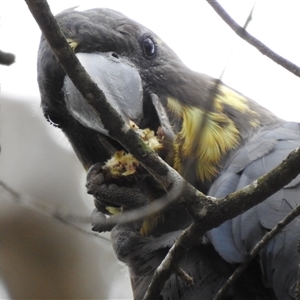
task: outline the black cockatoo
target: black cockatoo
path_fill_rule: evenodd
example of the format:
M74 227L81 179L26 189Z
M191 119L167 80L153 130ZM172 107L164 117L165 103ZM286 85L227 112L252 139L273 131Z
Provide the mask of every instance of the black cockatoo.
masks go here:
M104 92L108 100L127 123L132 122L142 130L147 129L157 132L161 129L163 149L161 156L193 185L204 193L217 197L222 197L247 185L276 166L294 149L300 145L300 135L299 124L282 120L255 102L222 83L217 86L215 79L188 69L177 56L155 33L120 13L109 9L94 9L81 12L72 9L59 13L56 17L71 47L91 77ZM88 191L94 195L98 214L131 209L145 205L163 192L148 175L132 183L108 182L103 174L106 161L123 148L109 134L66 75L52 53L45 39L42 36L38 58L38 79L41 95L43 112L48 121L62 130L68 138L84 167L91 170L88 174ZM159 299L212 299L216 293L237 265L246 260L249 253L259 240L300 202L300 176L262 203L233 219L207 232L205 242L191 248L181 261L180 267L194 278L194 284L189 286L175 274L167 281ZM160 215L132 224L115 226L112 231L112 243L117 256L129 266L135 299L142 299L149 284L153 273L183 230L192 223L191 216L178 204L173 204ZM226 299L294 299L298 260L297 244L300 236L298 217L269 242L238 282L227 292ZM210 96L216 87L214 98ZM96 225L94 230L102 230Z

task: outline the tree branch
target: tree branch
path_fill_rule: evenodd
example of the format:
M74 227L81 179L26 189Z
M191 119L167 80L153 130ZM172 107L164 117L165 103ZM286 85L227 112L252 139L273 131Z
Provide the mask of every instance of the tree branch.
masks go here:
M32 198L24 197L20 194L16 192L2 181L0 181L0 192L1 198L5 199L4 194L7 195L7 199L20 205L25 206L33 210L37 211L57 220L62 223L74 229L79 232L83 233L87 235L96 237L106 241L110 243L110 239L100 235L99 233L88 231L73 222L78 222L78 218L85 223L87 220L87 218L68 216L62 214L54 208L50 206L46 206L45 203L41 203L36 199Z
M208 3L224 21L238 36L253 46L264 55L265 55L272 60L281 66L295 75L300 77L300 67L295 64L279 55L272 50L264 44L259 40L247 32L245 28L242 27L231 18L231 17L224 9L216 0L207 0Z
M229 278L218 292L214 298L213 300L219 300L223 299L224 296L227 291L239 277L242 273L248 266L251 262L259 253L266 245L269 241L277 235L281 230L298 216L300 215L300 206L299 206L293 210L269 232L261 239L251 251L248 259L239 266Z
M155 271L152 280L146 293L143 300L147 300L158 299L160 293L163 288L166 281L168 280L172 273L176 272L178 264L187 251L193 246L200 242L202 235L198 232L201 232L201 227L197 223L193 223L192 225L181 234L176 242L169 251L167 255L160 265Z
M195 223L190 226L179 238L167 255L159 267L155 272L154 276L144 300L157 299L161 290L157 289L163 287L163 283L168 279L176 268L178 263L189 248L199 242L199 238L205 234L209 230L222 224L227 220L231 219L244 212L263 201L282 188L297 176L300 172L300 147L288 154L288 157L275 168L268 173L262 176L252 183L244 188L233 193L219 200L208 196L206 197L196 190L194 196L187 199L186 208L192 216ZM274 228L274 232L269 236L265 239L270 239L278 233L281 228L293 220L299 213L298 208L297 211L293 212ZM266 244L264 242L258 247L262 247ZM184 193L182 197L186 198ZM205 198L197 198L201 196Z

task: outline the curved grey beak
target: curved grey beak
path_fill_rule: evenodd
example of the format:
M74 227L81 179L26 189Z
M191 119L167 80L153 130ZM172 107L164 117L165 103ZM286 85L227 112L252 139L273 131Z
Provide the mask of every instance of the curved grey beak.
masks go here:
M141 80L138 72L135 67L130 64L127 60L120 58L113 52L107 53L77 53L76 55L92 79L104 93L108 101L111 105L120 115L127 124L131 120L139 124L143 115L143 92ZM63 89L65 96L65 100L67 108L71 115L83 125L108 136L108 131L103 125L100 118L81 95L70 79L66 75Z

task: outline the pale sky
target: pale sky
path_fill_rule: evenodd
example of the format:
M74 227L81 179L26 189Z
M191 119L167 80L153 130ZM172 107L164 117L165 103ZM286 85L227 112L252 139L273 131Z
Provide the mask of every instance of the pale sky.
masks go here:
M150 28L169 44L187 65L194 70L218 77L226 63L232 48L233 53L224 77L225 82L268 108L281 117L290 120L300 120L297 109L300 101L299 79L281 68L244 42L239 40L204 0L169 1L155 0L148 2L133 0L60 0L48 0L54 15L64 9L80 5L81 8L102 7L108 7L119 11ZM39 94L36 81L36 57L39 40L40 32L26 5L25 1L19 0L2 0L0 4L1 22L0 32L1 50L8 51L15 53L17 58L15 65L8 67L0 66L1 94L34 102L33 106L38 110ZM300 21L299 14L300 4L298 0L265 0L256 3L253 19L248 28L250 32L279 53L294 62L300 64L300 46L299 39ZM226 0L221 2L240 24L244 23L255 0Z

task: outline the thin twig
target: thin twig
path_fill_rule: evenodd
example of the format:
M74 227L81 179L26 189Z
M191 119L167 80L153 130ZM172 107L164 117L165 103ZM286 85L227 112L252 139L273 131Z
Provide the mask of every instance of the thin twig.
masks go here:
M180 268L179 267L176 271L176 275L180 277L184 283L185 282L187 285L191 285L190 286L194 284L194 279L182 269Z
M233 48L227 60L227 61L220 74L218 79L215 82L213 87L210 92L210 94L207 100L204 104L204 110L205 112L209 112L213 110L215 100L219 90L219 88L222 84L222 80L224 76L226 70L232 54L233 52ZM200 138L199 140L195 139L192 145L192 149L197 149L197 148L200 142L201 144L201 138L207 122L207 114L205 114L204 118L200 120L199 127L199 131L198 135ZM183 173L183 177L186 178L189 171L194 163L194 158L188 160L186 164L185 169ZM250 22L251 22L254 8L254 6L253 6L247 19L245 22L243 29L246 29ZM196 151L192 151L193 154Z
M30 197L24 197L20 194L16 192L11 188L0 180L0 188L6 191L10 195L9 199L18 204L30 209L46 215L74 229L79 232L102 239L110 243L110 239L90 230L86 230L74 223L78 218L73 216L71 220L67 218L62 214L57 211L57 209L51 206L47 206L43 203L34 198L34 202ZM84 217L85 221L89 218ZM82 217L79 218L82 219Z
M272 50L259 40L250 34L242 27L231 18L231 17L224 9L216 0L206 0L209 4L225 22L238 36L246 41L253 46L264 55L265 55L269 58L295 75L300 77L300 67L295 64L279 55Z
M151 282L143 299L144 300L150 300L157 299L160 293L163 288L165 283L174 272L175 274L177 270L177 266L179 262L185 254L188 249L193 246L201 241L201 235L199 235L200 227L194 222L190 227L183 232L173 246L172 246L167 255L160 265L155 271ZM197 237L197 239L194 238Z
M300 173L300 148L297 148L288 155L287 159L268 173L262 176L246 187L231 194L221 199L206 197L206 201L201 205L198 198L194 195L194 197L187 199L189 200L186 207L194 219L193 225L181 235L169 252L155 273L144 300L149 300L158 298L164 283L176 268L177 263L184 255L186 250L195 244L199 237L212 228L220 225L226 220L231 219L246 211L252 207L268 198L277 191L281 189ZM237 214L237 207L239 211Z
M264 236L256 245L251 251L247 260L240 265L229 278L216 295L213 300L221 300L223 296L224 296L226 292L239 277L242 273L247 267L250 263L266 245L269 241L277 235L281 230L298 216L300 215L300 206L299 206L293 210L269 232L264 235Z
M263 54L295 75L300 77L300 67L286 59L276 53L256 38L251 35L246 31L245 26L243 28L237 24L217 1L206 0L213 8L217 13L236 34L243 39L253 46ZM219 300L224 296L226 292L243 272L252 260L271 238L278 234L281 228L287 224L295 218L299 213L295 212L298 208L293 211L269 233L265 235L263 239L257 244L255 248L251 251L249 259L239 266L228 280L215 296L214 300ZM299 276L297 285L300 285L299 281L300 275ZM300 273L300 264L299 266L299 275ZM300 299L300 294L298 295L299 299ZM284 223L285 225L281 224Z

